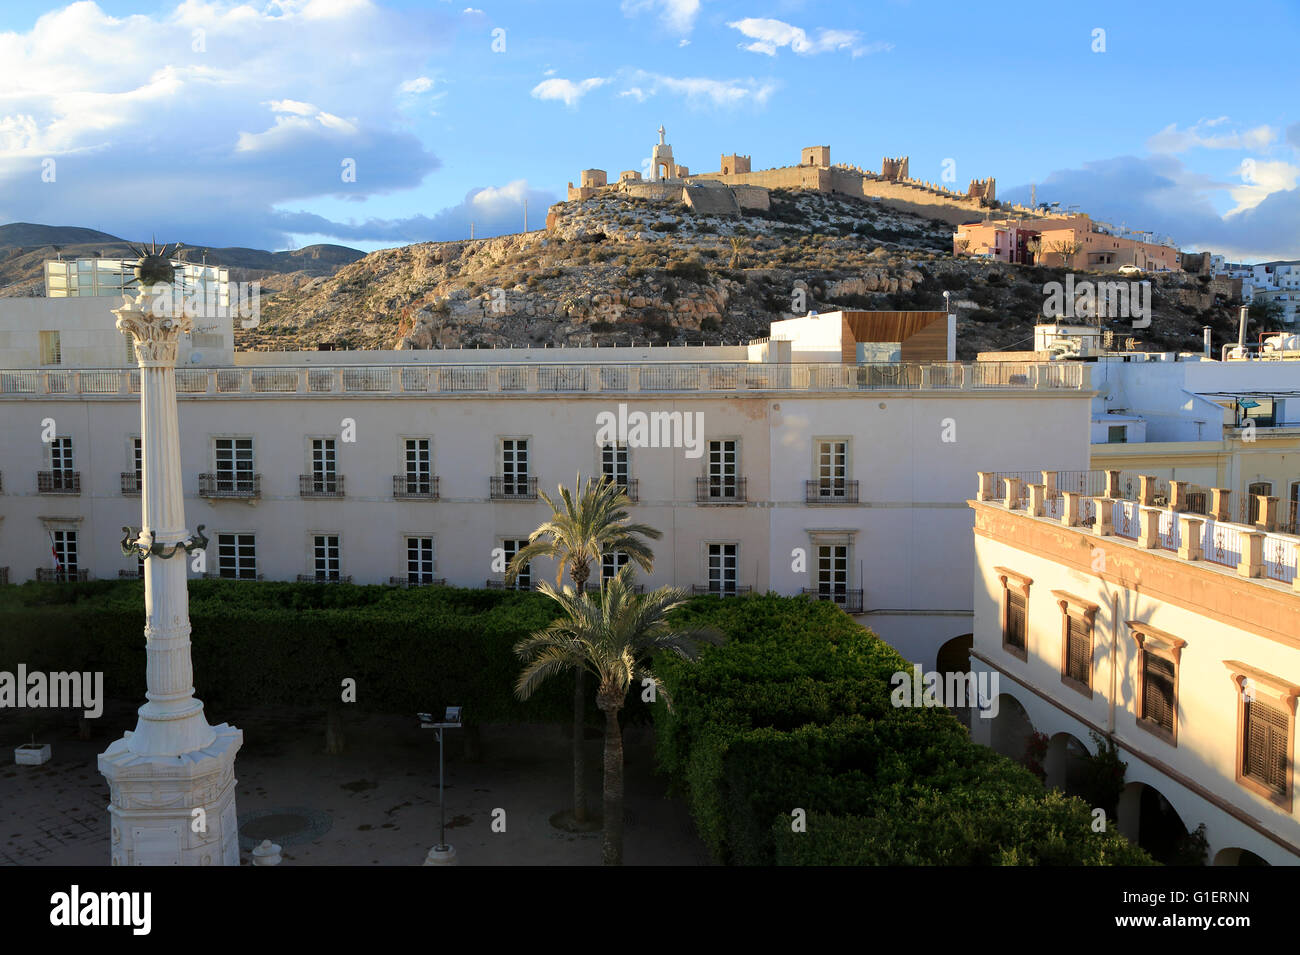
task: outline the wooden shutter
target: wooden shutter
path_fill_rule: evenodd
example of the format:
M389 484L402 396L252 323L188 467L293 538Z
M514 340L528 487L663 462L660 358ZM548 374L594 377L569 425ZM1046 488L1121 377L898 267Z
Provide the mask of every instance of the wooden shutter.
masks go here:
M1175 671L1173 662L1162 657L1146 652L1144 656L1143 673L1143 717L1172 732L1174 727L1174 689Z
M1090 629L1085 622L1073 616L1067 615L1067 645L1066 676L1086 686L1090 686L1091 668L1091 638Z
M1255 779L1279 794L1285 794L1288 758L1287 750L1288 730L1288 719L1286 713L1281 710L1255 701L1245 704L1246 723L1243 762L1243 774Z
M1004 636L1004 640L1007 645L1023 650L1026 648L1026 601L1023 594L1007 589L1006 594L1007 605L1006 610L1006 630Z

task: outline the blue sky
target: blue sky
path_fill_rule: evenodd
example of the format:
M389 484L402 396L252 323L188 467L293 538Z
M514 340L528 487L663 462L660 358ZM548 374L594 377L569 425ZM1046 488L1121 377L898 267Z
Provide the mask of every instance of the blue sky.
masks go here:
M612 0L583 2L459 0L280 0L276 2L83 2L61 6L10 0L0 10L0 220L86 226L125 236L275 249L327 240L368 250L416 241L465 237L472 219L479 237L520 229L526 196L533 228L582 168L640 169L663 123L678 161L696 171L716 170L721 152L750 153L755 169L795 163L801 146L830 144L832 159L878 170L881 156L909 155L912 176L938 182L951 159L960 189L973 177L996 176L999 198L1055 200L1128 227L1170 234L1186 249L1210 249L1239 259L1300 258L1300 71L1296 67L1300 6L1293 0L1179 4L996 2L733 0ZM348 159L355 163L355 181L343 181Z

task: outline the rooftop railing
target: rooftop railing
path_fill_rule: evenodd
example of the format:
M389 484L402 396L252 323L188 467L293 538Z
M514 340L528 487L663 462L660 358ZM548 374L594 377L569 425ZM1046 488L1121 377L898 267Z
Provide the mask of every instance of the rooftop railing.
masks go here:
M1082 390L1088 385L1084 367L1078 362L898 363L841 364L830 363L662 362L636 363L578 363L378 365L374 366L179 368L174 373L179 396L338 395L409 395L716 392L729 393L748 390L829 393L865 391ZM139 370L129 369L0 370L0 396L131 396L140 393Z

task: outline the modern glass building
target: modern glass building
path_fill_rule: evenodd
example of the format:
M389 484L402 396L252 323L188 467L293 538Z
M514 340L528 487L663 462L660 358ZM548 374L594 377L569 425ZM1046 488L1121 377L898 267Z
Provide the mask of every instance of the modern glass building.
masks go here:
M45 266L45 289L47 297L56 298L88 296L118 295L133 278L135 259L105 258L82 258L74 260L46 261ZM216 266L172 260L175 271L175 279L187 297L198 294L211 306L229 307L229 269Z

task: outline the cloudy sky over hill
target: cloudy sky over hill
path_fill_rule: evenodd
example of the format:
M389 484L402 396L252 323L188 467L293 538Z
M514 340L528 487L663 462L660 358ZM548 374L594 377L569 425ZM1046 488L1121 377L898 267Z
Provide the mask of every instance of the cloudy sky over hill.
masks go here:
M830 144L832 159L878 170L881 156L909 155L912 176L938 182L952 159L959 189L974 177L997 176L999 198L1053 200L1127 227L1171 234L1182 246L1247 259L1300 258L1300 122L1295 54L1300 8L1287 0L1252 2L1248 16L1199 0L1178 5L997 3L874 0L870 3L727 0L609 0L605 2L290 0L268 2L80 2L62 6L11 0L0 11L0 220L87 226L120 235L273 249L325 240L370 249L422 240L493 234L521 229L525 198L533 228L581 168L641 169L662 122L678 161L696 171L715 170L721 152L751 154L755 168L796 163L801 145Z

